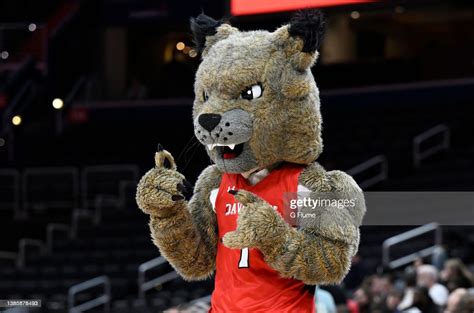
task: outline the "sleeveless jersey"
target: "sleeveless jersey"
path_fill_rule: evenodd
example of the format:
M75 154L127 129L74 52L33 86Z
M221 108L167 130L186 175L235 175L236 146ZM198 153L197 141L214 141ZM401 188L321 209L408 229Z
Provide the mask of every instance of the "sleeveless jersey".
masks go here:
M293 164L285 164L273 170L264 178L254 186L248 184L247 180L239 174L223 174L221 183L216 195L211 193L211 202L215 202L214 208L216 213L219 239L217 249L215 281L215 287L212 295L210 312L214 313L229 312L264 312L285 313L289 312L308 313L315 313L314 292L301 281L293 279L283 278L264 261L263 255L257 248L230 249L223 245L222 238L226 233L236 229L239 208L243 205L235 200L233 195L228 193L229 189L246 190L252 192L268 202L281 214L283 214L283 193L288 192L297 192L298 186L298 178L303 168L302 166Z

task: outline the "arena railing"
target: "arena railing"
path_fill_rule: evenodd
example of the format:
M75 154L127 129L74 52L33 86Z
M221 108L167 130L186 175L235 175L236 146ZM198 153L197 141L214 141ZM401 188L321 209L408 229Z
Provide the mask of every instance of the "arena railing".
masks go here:
M95 308L99 306L104 305L104 312L110 312L111 290L111 286L110 281L108 277L104 275L105 276L100 276L84 282L75 285L70 287L68 291L67 304L68 302L68 313L78 313L86 311ZM104 290L103 294L94 299L90 300L76 306L76 295L82 292L87 290L96 288L102 285L104 286Z
M50 201L43 204L50 208L61 208L71 206L74 208L78 207L80 198L79 193L79 172L77 168L73 167L39 167L35 168L27 168L23 171L22 178L22 192L23 210L27 216L29 210L31 206L31 202L28 198L29 191L29 179L34 176L57 176L61 175L68 176L71 180L71 197L70 201Z
M96 224L96 213L85 209L74 209L72 213L72 217L70 235L72 239L76 239L78 234L79 227L79 223L81 219L89 219L92 223Z
M430 223L386 239L383 243L382 250L382 260L384 267L394 269L408 264L420 257L426 257L435 253L441 245L442 241L442 233L441 226L436 223ZM406 243L410 240L429 233L430 232L434 232L434 240L433 245L418 251L396 259L391 260L390 251L392 247L401 243Z
M44 255L47 251L46 246L44 242L40 240L27 238L24 238L19 240L19 248L17 262L17 267L20 268L24 268L26 265L26 254L28 247L35 247L39 250L40 254L40 255Z
M63 224L51 223L47 225L46 236L46 247L48 255L53 253L53 249L54 241L55 239L54 234L58 232L62 232L67 234L67 238L71 238L72 236L71 231L71 227L67 225Z
M450 129L444 124L440 124L414 137L413 142L413 165L415 168L419 168L421 164L421 161L441 151L450 149ZM442 134L443 138L440 143L429 148L423 151L422 152L421 147L422 143L435 136Z
M354 176L358 175L376 166L380 166L380 171L372 177L366 179L361 182L358 182L359 186L363 189L370 187L374 185L387 179L388 177L388 165L387 158L383 155L377 155L346 171L349 175Z
M89 184L89 176L92 174L97 174L120 173L126 173L131 175L131 180L138 181L139 175L139 168L137 165L129 164L123 165L110 165L88 166L83 168L82 172L81 181L82 193L83 197L82 201L83 207L88 208L91 206L95 205L95 198L91 200L90 197L91 190ZM119 191L119 187L117 187L117 194ZM125 179L121 179L121 181Z
M67 111L68 110L64 110L65 109L73 102L76 97L76 96L86 82L87 80L85 75L81 75L74 84L71 90L66 97L64 101L64 106L65 106L63 110L57 110L55 118L55 121L56 135L61 135L63 131L64 127L64 117Z
M71 231L69 226L61 224L56 224L52 223L47 225L46 244L42 241L37 239L27 238L23 238L18 241L18 252L16 253L14 252L0 251L0 259L6 260L10 260L14 263L16 267L21 269L26 267L27 252L32 248L36 248L41 256L48 254L50 256L53 252L53 244L54 240L53 236L54 232L61 231L67 232L69 238L71 238L70 230Z
M104 210L104 208L106 204L111 205L115 208L119 209L121 205L119 197L107 195L99 195L95 197L94 206L93 217L93 221L95 225L99 225L102 221L102 214Z
M18 254L14 252L4 251L0 251L0 260L8 260L12 262L12 264L17 264Z
M0 251L0 259L8 259L13 261L17 268L24 268L26 265L26 254L29 247L36 247L39 251L41 256L47 254L52 256L55 238L54 234L60 232L66 233L66 237L69 239L73 239L77 238L80 219L89 219L91 222L96 223L96 213L81 209L74 209L72 213L72 218L71 225L52 223L48 224L46 228L46 242L37 239L23 238L19 240L18 249L18 253L4 251Z
M124 180L120 182L119 187L119 200L118 198L119 204L119 208L124 209L125 209L126 205L127 195L129 195L128 191L127 193L127 188L131 186L136 190L137 185L137 181L134 181Z
M166 264L169 262L163 257L161 256L141 264L138 269L138 297L141 299L145 299L145 295L147 291L152 289L167 282L171 281L179 277L179 274L174 270L163 275L157 277L153 279L146 281L146 274L149 270L154 269L164 264Z
M11 203L13 208L14 216L16 218L20 218L22 214L20 203L20 176L21 176L19 171L15 169L0 169L0 176L11 177L13 182L13 196L12 198L13 202ZM3 201L1 204L4 205Z
M97 225L101 223L102 219L102 214L106 205L109 205L119 210L124 210L126 207L126 199L129 194L126 189L130 186L136 188L137 182L133 181L124 180L119 182L119 189L118 196L112 195L99 195L95 197L94 206L94 224Z

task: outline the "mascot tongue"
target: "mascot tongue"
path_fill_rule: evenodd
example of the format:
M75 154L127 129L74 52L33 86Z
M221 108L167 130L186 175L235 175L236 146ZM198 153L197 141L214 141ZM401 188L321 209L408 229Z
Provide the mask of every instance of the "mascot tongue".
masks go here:
M236 157L237 157L238 154L237 151L235 151L226 146L223 150L222 153L222 157L225 159L232 159Z
M224 159L232 159L236 157L236 153L232 152L230 153L224 153L223 156Z
M224 159L232 159L236 157L237 155L237 153L233 151L224 151L222 156L223 156Z
M223 146L221 151L223 159L232 159L237 157L242 151L242 146L244 145L240 144L232 147L232 150L231 148L227 146Z

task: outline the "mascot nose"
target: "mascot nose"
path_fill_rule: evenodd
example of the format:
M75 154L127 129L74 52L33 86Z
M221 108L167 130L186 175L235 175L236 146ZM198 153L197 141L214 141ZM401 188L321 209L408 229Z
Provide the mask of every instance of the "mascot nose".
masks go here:
M218 125L221 119L221 115L217 114L201 114L198 119L199 124L205 129L210 132L211 131Z

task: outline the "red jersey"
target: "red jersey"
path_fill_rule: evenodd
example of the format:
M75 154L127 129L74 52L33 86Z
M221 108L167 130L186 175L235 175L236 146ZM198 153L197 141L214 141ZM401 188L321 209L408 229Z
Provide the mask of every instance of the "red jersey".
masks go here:
M286 164L272 171L256 185L249 185L246 179L239 174L223 174L220 186L215 197L215 210L217 218L219 239L217 249L215 281L215 288L212 295L210 312L216 313L225 312L267 312L284 313L288 312L315 313L314 293L303 282L295 279L282 278L279 273L265 263L263 255L257 248L231 249L223 245L222 239L225 234L236 229L239 206L243 206L227 191L231 189L246 190L252 192L268 202L277 209L279 213L283 215L283 193L288 192L297 192L298 184L298 178L303 168L302 166L291 164Z

